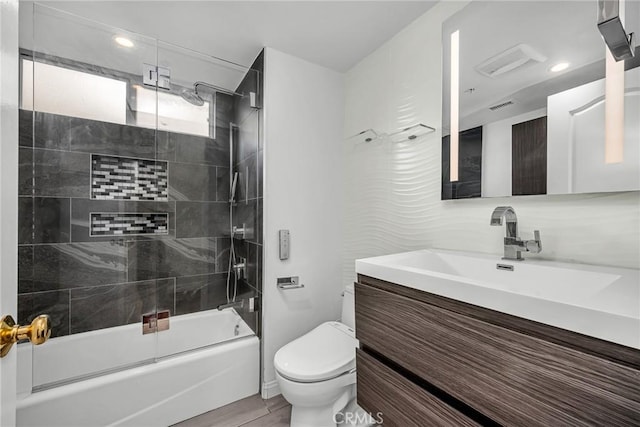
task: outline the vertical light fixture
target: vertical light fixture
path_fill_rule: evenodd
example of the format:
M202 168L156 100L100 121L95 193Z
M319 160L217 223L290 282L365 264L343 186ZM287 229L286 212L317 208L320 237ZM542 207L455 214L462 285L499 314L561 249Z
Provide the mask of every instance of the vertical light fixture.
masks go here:
M450 182L457 182L459 178L458 170L459 164L459 29L451 34L450 83Z
M610 164L623 162L624 152L624 98L625 93L624 74L624 61L617 62L607 47L606 52L605 106L605 163Z
M606 67L605 90L605 163L610 164L623 162L624 152L624 101L625 89L624 78L625 60L617 61L613 55L610 48L606 46ZM618 7L619 20L623 25L624 21L625 6L624 0L620 0Z

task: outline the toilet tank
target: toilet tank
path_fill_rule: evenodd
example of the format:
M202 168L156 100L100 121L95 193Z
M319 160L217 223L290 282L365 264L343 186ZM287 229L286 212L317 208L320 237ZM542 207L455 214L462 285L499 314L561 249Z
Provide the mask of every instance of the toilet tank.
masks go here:
M345 289L342 302L342 311L341 322L355 330L355 306L354 289L354 285L350 283Z

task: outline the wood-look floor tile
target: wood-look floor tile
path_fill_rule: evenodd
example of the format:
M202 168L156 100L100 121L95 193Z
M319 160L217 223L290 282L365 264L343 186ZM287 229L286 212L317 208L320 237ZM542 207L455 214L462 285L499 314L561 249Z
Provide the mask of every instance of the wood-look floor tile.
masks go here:
M286 406L265 416L263 416L252 421L242 425L241 427L290 427L291 406Z
M264 400L264 402L270 412L274 412L286 406L289 406L289 402L287 402L285 398L281 395L279 395L270 399Z
M237 427L265 416L271 415L264 402L259 395L254 395L206 413L200 415L176 424L174 427Z

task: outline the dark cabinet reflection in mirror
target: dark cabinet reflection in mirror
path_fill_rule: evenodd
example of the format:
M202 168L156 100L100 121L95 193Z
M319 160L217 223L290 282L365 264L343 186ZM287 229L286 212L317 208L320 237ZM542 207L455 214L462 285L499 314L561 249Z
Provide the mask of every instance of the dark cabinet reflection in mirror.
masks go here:
M441 196L442 200L459 199L468 198L481 197L482 159L482 134L483 128L480 126L475 128L459 132L459 180L454 182L450 182L450 135L442 137L442 192Z
M524 195L547 194L547 116L513 125L512 130L512 195Z
M511 177L511 195L532 195L547 194L547 116L511 125L511 173L506 175ZM450 182L450 135L442 137L442 189L441 200L476 198L486 196L483 190L482 167L483 161L483 125L459 133L459 180L455 182Z

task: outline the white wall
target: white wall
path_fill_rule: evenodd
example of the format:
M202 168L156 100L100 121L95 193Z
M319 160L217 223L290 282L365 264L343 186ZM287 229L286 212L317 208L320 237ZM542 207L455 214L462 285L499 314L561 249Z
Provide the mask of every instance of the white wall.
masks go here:
M343 75L267 47L265 51L264 98L265 129L264 270L263 299L263 396L268 397L277 394L273 357L280 347L325 321L338 319L340 315L342 284L341 275L342 207L343 163L341 155L343 118ZM290 260L280 261L278 251L278 229L289 229L291 238ZM305 288L282 291L276 288L276 277L299 276Z
M534 229L541 229L543 250L539 257L588 263L633 267L638 268L640 260L640 192L554 196L534 196L448 201L440 201L441 122L441 23L467 3L462 2L441 2L367 57L347 73L345 81L345 137L368 128L385 131L397 128L411 121L420 121L439 130L416 143L396 144L385 142L357 145L345 143L345 229L343 275L345 284L354 280L354 260L363 257L430 247L435 247L498 254L502 252L503 228L489 226L489 218L494 207L505 204L513 206L517 212L521 235L529 239Z

